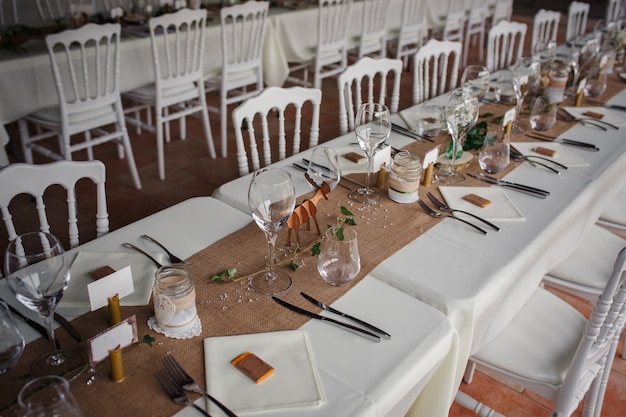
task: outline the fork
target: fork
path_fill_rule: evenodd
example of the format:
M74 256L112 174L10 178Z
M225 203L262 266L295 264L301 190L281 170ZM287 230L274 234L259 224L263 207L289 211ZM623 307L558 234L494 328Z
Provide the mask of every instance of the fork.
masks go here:
M500 231L500 228L487 220L467 211L452 208L448 206L444 203L438 199L429 191L427 194L428 197L438 210L442 211L451 212L456 212L463 213L472 217L482 222L491 228L497 231Z
M538 165L543 167L553 172L553 173L560 174L559 170L544 163L530 159L531 157L534 158L543 159L549 162L553 163L566 169L568 168L563 165L557 163L549 159L537 156L527 156L523 154L516 149L512 145L510 148L510 156L514 161L518 161L525 160L534 166Z
M163 265L157 260L152 256L140 248L130 243L126 242L125 242L121 245L127 248L132 249L142 254L147 257L154 263L157 268L161 268Z
M230 410L218 400L205 391L203 391L200 387L176 360L171 353L167 353L163 359L163 363L168 376L174 381L177 386L186 391L200 394L206 397L223 411L230 417L237 417L237 415Z
M205 410L193 402L183 390L177 385L175 383L163 369L156 372L156 377L159 384L171 400L177 404L190 406L201 412L204 416L211 417Z
M165 246L153 238L147 235L144 234L140 236L142 238L152 242L160 247L165 251L169 258L171 263L175 264L180 263L185 263L185 261L171 253Z
M417 200L419 204L426 213L432 217L437 218L441 218L446 217L458 220L472 227L484 235L488 234L486 231L470 222L458 217L454 216L450 214L445 214L434 211L434 210L421 200Z

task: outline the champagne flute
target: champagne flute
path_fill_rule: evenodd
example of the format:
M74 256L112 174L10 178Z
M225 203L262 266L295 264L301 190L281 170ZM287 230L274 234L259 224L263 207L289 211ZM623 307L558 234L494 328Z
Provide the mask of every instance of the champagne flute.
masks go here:
M53 350L37 359L31 366L31 375L35 376L46 375L61 375L69 379L75 378L85 367L85 359L78 351L67 349L57 349L53 325L53 317L55 309L69 283L70 277L70 271L61 245L57 238L48 232L31 232L22 235L10 242L5 253L4 268L8 284L20 302L30 309L36 311L44 322Z
M0 302L0 374L4 373L14 365L19 359L24 350L25 342L24 338L9 310L9 308L4 302Z
M455 167L457 155L463 144L466 134L476 122L478 118L478 102L477 98L459 88L452 91L449 96L445 109L445 119L447 127L452 139L452 157L449 164L442 164L443 166L434 177L440 182L446 184L456 184L464 181L465 177L461 174L457 172Z
M489 90L490 78L490 71L485 66L475 65L470 65L464 69L461 79L461 86L463 90L476 97L480 102Z
M324 181L328 185L331 192L336 187L340 180L340 169L336 150L328 147L318 147L314 149L310 158L307 170L308 175L319 189Z
M62 417L82 417L82 413L77 403L70 390L69 383L65 378L54 375L44 375L28 382L20 391L17 399L20 410L24 416L33 417L47 417L51 416Z
M369 187L371 173L373 169L373 156L382 146L391 133L391 127L390 114L389 110L385 105L376 103L363 103L358 110L355 122L355 132L359 144L364 151L367 159L367 170L366 175L365 188L354 190L349 193L349 198L357 202L364 204L377 204L381 199L381 195Z
M249 284L255 290L266 295L274 295L286 292L292 285L291 277L284 272L274 270L274 252L278 233L291 215L295 206L295 189L289 173L285 170L274 168L264 168L254 173L248 192L248 201L254 220L265 234L268 243L269 267L267 271L262 271L251 278Z

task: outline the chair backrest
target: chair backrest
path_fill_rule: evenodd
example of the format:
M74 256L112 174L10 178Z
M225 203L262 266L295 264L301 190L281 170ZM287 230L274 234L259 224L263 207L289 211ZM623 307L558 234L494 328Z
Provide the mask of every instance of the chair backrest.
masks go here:
M415 54L413 76L413 104L417 104L442 94L456 87L458 79L459 64L461 56L462 46L460 42L446 41L440 41L436 39L431 39Z
M61 121L65 129L71 129L72 115L120 103L119 82L119 46L121 29L119 24L88 24L78 29L65 31L47 36L46 40L59 100L61 112ZM73 123L78 131L82 130L79 123Z
M366 55L372 54L379 57L384 58L386 54L387 18L388 0L363 0L363 17L361 23L361 32L359 41L358 56L360 58Z
M522 55L527 28L527 24L516 22L502 21L490 29L488 35L486 67L491 71L507 68L517 61Z
M566 40L568 41L586 33L587 21L590 6L588 3L573 1L570 5L568 11L568 19L566 33Z
M624 282L626 278L626 246L617 256L612 273L603 292L596 303L586 326L580 343L555 401L554 411L563 415L570 415L578 406L584 395L586 404L589 400L588 395L596 396L590 404L597 402L596 409L600 410L606 382L611 368L624 318L624 302L626 298L626 287ZM592 381L595 386L589 387Z
M411 56L421 47L424 37L426 29L425 25L426 7L426 0L404 0L402 8L401 24L399 32L397 45L396 58L402 58L407 56Z
M19 23L16 0L0 0L0 25L4 26L9 23L9 21L13 24ZM9 4L10 2L12 12L11 19L5 18L5 13L4 4Z
M59 161L48 164L32 164L18 163L9 165L0 171L0 209L5 225L9 240L15 239L19 234L29 232L34 230L22 230L18 233L9 205L14 198L21 194L27 194L35 198L34 205L39 222L41 231L50 232L50 227L44 201L44 192L51 186L57 184L65 188L68 215L67 222L69 226L69 247L76 247L79 243L79 237L75 185L81 178L89 178L96 186L96 231L98 237L109 232L109 225L105 188L105 165L99 161ZM20 206L19 215L27 216L24 207ZM58 210L58 203L51 206ZM57 236L61 237L59 232Z
M496 0L493 11L492 20L492 26L496 25L502 21L510 21L512 16L513 8L513 0Z
M68 17L70 9L69 8L69 0L36 0L36 4L39 15L41 20L50 20Z
M149 25L155 70L157 94L167 88L175 88L193 83L202 84L203 74L202 70L203 64L206 18L206 9L193 10L184 8L176 12L154 17L149 20Z
M560 12L541 9L534 15L533 26L533 30L531 44L531 52L538 50L545 50L550 42L556 42L560 18Z
M607 23L614 22L620 19L623 11L622 9L624 5L624 0L608 0L606 10L605 19Z
M467 2L463 0L449 0L443 31L443 40L457 41L462 42L464 33L466 16L466 9L465 7Z
M374 59L370 57L363 57L340 74L338 78L339 108L339 122L341 135L354 130L356 112L363 102L387 104L392 114L398 111L400 91L400 84L403 66L403 61L398 59L382 58ZM393 84L390 94L387 90L387 83L391 74Z
M337 66L333 69L324 71L327 76L337 74L344 70L347 66L348 34L349 25L347 23L350 19L352 0L319 0L318 23L318 37L316 49L315 62L316 83L320 85L315 85L316 89L321 87L319 75L324 67L331 65Z
M262 81L262 55L266 32L269 20L268 16L269 2L265 1L248 1L244 3L222 8L220 13L221 19L222 63L222 84L228 84L228 78L245 71L255 71L260 84Z
M237 158L240 176L250 173L250 165L254 171L260 168L260 164L258 148L262 147L264 167L272 164L272 147L277 146L278 150L273 153L278 155L278 160L284 159L287 155L286 116L293 117L292 151L294 154L300 152L301 144L302 122L310 120L309 139L309 148L317 145L319 137L319 116L322 93L320 89L297 87L286 88L276 87L267 87L258 95L247 100L232 111L232 118L236 136ZM249 159L244 140L243 130L247 131L250 152ZM255 132L255 127L260 125L262 137L259 144ZM306 118L302 117L303 110L310 113ZM276 111L278 116L270 115L271 111ZM310 109L305 104L311 103ZM277 130L278 134L273 133Z

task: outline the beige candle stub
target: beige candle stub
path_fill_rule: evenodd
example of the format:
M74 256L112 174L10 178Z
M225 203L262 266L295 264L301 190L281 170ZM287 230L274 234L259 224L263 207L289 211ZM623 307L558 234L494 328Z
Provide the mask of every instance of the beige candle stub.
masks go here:
M110 325L112 326L120 322L121 322L121 313L119 301L119 294L112 297L108 297L108 305L109 317Z
M109 350L109 356L111 372L111 377L114 383L121 382L125 380L125 376L122 359L122 349L119 344L115 349Z
M575 102L575 106L579 107L580 105L581 107L582 100L584 96L584 92L583 90L579 90L576 96Z

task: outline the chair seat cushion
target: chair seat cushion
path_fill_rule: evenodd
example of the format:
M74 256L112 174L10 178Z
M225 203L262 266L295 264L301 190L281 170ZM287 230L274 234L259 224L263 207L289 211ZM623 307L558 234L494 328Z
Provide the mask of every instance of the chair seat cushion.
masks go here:
M520 377L555 385L560 385L573 358L582 336L587 320L575 309L557 296L542 288L538 288L529 300L506 328L490 342L472 357L488 366L492 366Z
M171 100L178 96L187 96L196 92L197 88L195 84L190 82L172 87L163 88L162 97L164 99ZM156 98L156 86L153 84L147 85L125 93L124 96L144 102L155 102ZM184 100L182 98L179 102Z
M109 105L70 115L69 122L72 125L87 121L92 119L96 119L115 114L115 109L113 105ZM34 122L39 123L57 125L61 125L61 109L57 106L50 107L47 107L29 115L28 118Z
M598 290L598 295L605 288L608 278L612 272L616 257L622 248L626 247L626 241L612 233L601 227L594 225L585 235L574 252L562 262L550 271L548 275L568 281L594 288Z

